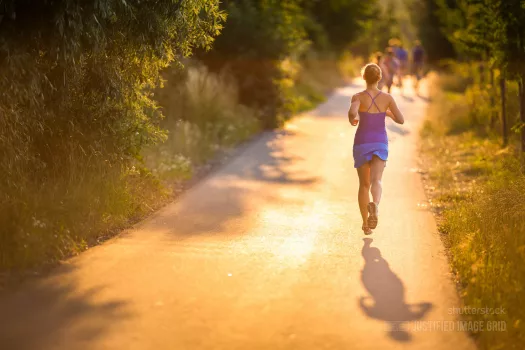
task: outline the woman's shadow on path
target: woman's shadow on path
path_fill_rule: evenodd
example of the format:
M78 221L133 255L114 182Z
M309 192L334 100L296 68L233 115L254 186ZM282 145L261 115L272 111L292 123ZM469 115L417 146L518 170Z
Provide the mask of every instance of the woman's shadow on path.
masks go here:
M432 307L432 304L427 302L409 305L405 301L405 289L402 281L390 268L388 262L383 258L379 249L375 247L371 247L372 238L363 238L364 244L362 251L362 255L365 261L365 265L361 273L361 278L363 285L370 295L367 297L360 297L359 302L360 306L363 311L368 317L384 321L390 325L389 336L395 340L402 342L406 342L411 340L411 336L404 324L410 321L421 320Z

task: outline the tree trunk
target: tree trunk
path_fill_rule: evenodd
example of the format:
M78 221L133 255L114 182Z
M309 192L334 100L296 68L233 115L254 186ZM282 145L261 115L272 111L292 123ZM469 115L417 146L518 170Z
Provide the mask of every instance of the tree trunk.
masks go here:
M519 88L520 110L520 119L522 124L521 131L521 148L522 152L525 152L525 121L525 93L523 83L524 85L523 77L520 77L519 82Z
M480 63L478 67L479 83L480 85L484 85L485 83L485 68L483 63ZM475 83L475 80L474 81Z
M500 78L500 82L501 102L501 113L502 127L503 147L506 147L508 143L508 130L507 123L506 102L506 82L504 73L502 71Z
M495 95L495 86L494 81L495 79L494 74L494 70L491 66L490 71L490 101L491 107L495 107L496 106ZM495 125L497 118L497 113L496 109L493 109L491 113L490 120L490 125L491 129L493 129Z

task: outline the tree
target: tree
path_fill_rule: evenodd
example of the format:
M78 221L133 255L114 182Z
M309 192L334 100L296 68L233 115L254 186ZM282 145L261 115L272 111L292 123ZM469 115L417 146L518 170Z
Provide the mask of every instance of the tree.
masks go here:
M286 95L283 91L283 83L287 78L287 72L282 69L281 63L288 58L297 58L308 46L307 34L305 28L306 18L297 0L228 0L223 3L223 7L228 14L225 27L221 35L217 38L213 50L205 54L201 54L200 58L213 70L228 69L238 81L241 101L246 104L253 106L261 112L262 127L274 129L289 112L286 108Z
M51 1L11 0L5 6L12 9L11 15L0 22L0 58L3 69L0 73L0 109L4 132L17 123L17 134L27 141L26 149L34 149L30 156L35 163L49 169L60 164L51 160L59 145L52 140L71 136L68 147L78 147L115 159L136 155L143 145L158 140L161 133L155 126L155 119L160 116L148 91L159 82L159 71L179 57L189 55L194 47L208 47L221 28L222 14L218 9L218 1L195 0L191 1L158 1L154 3L141 1L100 0L84 1L69 0ZM7 144L1 144L2 149L13 149Z
M16 254L21 240L15 237L22 234L24 212L31 210L33 203L57 184L97 178L104 179L110 174L122 174L135 159L143 146L161 140L164 133L156 126L161 115L151 95L152 88L160 82L159 71L171 63L191 54L195 47L209 47L221 29L224 16L219 9L219 0L159 0L155 1L125 0L0 0L0 106L0 210L11 213L5 223L0 216L0 263L7 260L3 254ZM57 189L48 201L59 202L69 195L70 187Z
M457 14L452 6L448 8L445 15L441 15L440 0L409 0L409 5L412 21L416 26L419 39L425 48L430 63L435 63L441 60L456 57L457 53L453 44L447 34L448 24L447 20L451 20L454 24Z
M326 34L328 44L328 48L338 53L342 53L352 45L365 31L368 27L368 21L379 18L378 13L380 10L376 0L365 1L355 0L304 0L302 5L308 15Z
M520 115L521 123L514 128L521 131L521 148L525 153L525 93L523 87L525 80L525 68L523 64L525 60L525 14L523 1L519 0L463 0L458 2L466 15L468 24L461 30L457 30L455 34L457 41L472 51L485 55L485 59L490 60L501 69L503 75L508 75L509 78L517 81L519 85ZM504 110L502 115L506 116ZM502 84L502 94L504 89Z
M499 54L499 59L502 63L505 69L510 75L510 77L516 79L520 87L519 91L520 107L520 117L521 123L517 128L521 133L521 146L522 152L525 152L525 89L523 88L525 81L525 67L523 63L525 60L525 4L520 0L498 0L496 8L497 10L493 20L497 22L496 42Z
M525 30L523 10L523 2L518 0L456 0L452 7L445 0L438 0L441 15L446 18L444 26L444 31L449 39L453 42L458 52L467 57L487 61L491 67L491 86L494 86L493 67L500 68L500 88L502 100L501 111L503 130L503 145L507 144L507 128L505 94L506 88L505 77L518 81L519 87L523 85L525 70L522 63L525 58ZM521 129L522 148L525 152L525 131L523 127L525 120L525 98L520 87L520 108L521 124L516 126L515 129ZM491 105L494 105L494 92L491 92Z

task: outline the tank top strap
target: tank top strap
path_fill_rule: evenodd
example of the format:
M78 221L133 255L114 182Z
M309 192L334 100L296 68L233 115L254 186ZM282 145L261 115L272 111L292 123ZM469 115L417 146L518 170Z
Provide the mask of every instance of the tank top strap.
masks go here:
M368 113L369 111L373 105L377 108L378 112L380 112L380 110L375 101L376 98L380 95L381 95L382 91L378 91L380 92L374 97L372 97L372 96L368 91L364 90L365 93L370 97L372 102L366 112Z

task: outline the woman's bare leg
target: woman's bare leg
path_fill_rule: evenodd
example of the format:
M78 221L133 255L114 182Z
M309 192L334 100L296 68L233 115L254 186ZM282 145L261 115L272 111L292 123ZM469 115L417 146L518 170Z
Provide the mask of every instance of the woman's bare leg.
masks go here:
M382 177L386 162L374 155L370 163L370 177L371 191L373 202L379 205L381 199L382 191Z
M358 174L359 178L359 186L358 199L360 210L362 217L364 226L367 226L368 213L367 206L370 201L370 196L369 196L371 180L370 182L370 167L369 163L364 164L364 165L357 169Z

